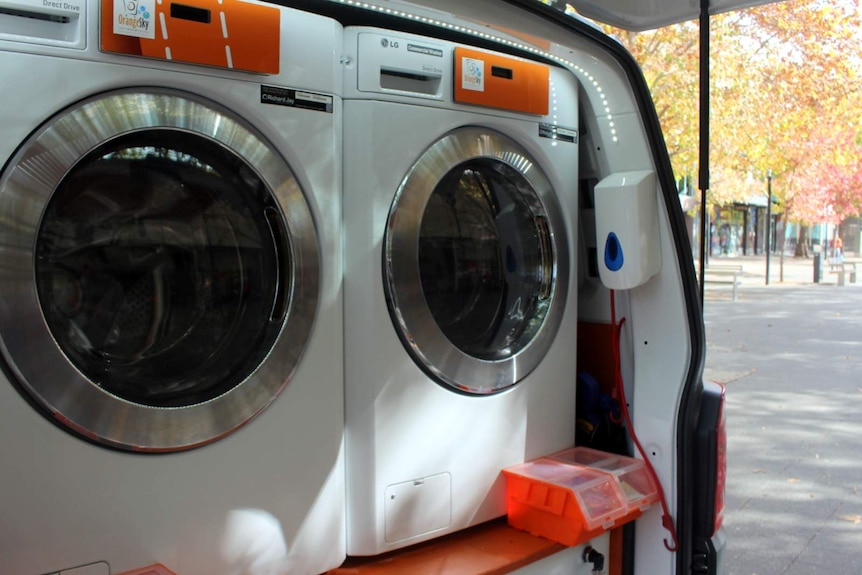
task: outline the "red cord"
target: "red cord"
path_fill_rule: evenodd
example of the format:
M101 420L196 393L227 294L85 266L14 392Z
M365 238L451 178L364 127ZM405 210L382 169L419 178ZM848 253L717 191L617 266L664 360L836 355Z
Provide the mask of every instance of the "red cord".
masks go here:
M663 512L662 526L670 532L672 543L668 543L668 539L664 539L664 545L669 551L674 552L678 550L679 542L673 519L669 511L664 491L654 468L647 456L635 432L631 419L626 399L622 375L620 358L621 354L621 330L626 318L621 319L618 326L616 320L615 297L615 291L610 289L610 297L612 332L612 349L615 366L615 388L619 397L622 413L633 442L641 456L651 477L657 487Z

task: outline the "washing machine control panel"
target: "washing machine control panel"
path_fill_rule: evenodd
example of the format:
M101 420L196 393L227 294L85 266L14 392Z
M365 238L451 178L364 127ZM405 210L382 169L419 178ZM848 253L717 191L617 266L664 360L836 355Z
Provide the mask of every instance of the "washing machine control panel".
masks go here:
M383 94L387 100L445 107L464 105L474 109L478 107L505 114L512 113L536 116L548 116L551 104L552 68L547 64L436 39L410 35L381 29L359 27L346 29L345 80L346 98L376 99Z
M358 89L362 92L394 93L409 96L442 100L450 91L452 61L451 50L448 46L429 40L372 32L360 32L358 36Z
M85 30L86 0L0 0L0 41L4 40L23 43L63 47L84 50L86 42Z

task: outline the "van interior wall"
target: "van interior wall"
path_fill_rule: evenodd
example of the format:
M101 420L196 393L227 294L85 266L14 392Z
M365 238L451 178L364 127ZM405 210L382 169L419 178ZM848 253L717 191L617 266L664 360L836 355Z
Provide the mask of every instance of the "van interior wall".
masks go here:
M631 453L619 412L612 413L607 409L614 397L615 375L619 368L613 349L614 330L610 318L610 294L599 279L594 200L595 186L610 170L601 168L602 152L592 137L598 128L595 114L585 90L581 86L579 102L579 158L578 271L578 311L577 356L578 376L576 445L624 454ZM609 575L620 575L633 572L634 529L629 525L611 530L608 568Z

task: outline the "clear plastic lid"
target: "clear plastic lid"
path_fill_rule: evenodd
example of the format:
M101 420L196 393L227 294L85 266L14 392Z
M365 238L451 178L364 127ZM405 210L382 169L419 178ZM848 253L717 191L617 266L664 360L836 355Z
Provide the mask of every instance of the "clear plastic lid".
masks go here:
M621 488L629 503L643 507L657 499L657 487L644 466L640 466L619 474L617 477Z
M584 488L573 490L575 495L579 502L588 528L592 529L600 526L611 527L614 520L627 512L627 507L624 498L613 479L609 478L605 480Z
M613 454L583 447L575 447L558 452L548 456L556 460L574 464L605 469L613 468L618 462L620 458Z
M549 455L552 459L574 465L580 465L612 474L616 478L628 504L644 508L657 499L657 487L649 474L643 461L630 457L608 453L584 447L575 447Z

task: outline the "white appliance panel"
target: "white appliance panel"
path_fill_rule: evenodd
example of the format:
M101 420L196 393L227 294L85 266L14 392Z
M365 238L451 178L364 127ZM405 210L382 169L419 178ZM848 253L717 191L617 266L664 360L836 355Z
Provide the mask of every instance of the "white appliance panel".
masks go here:
M362 58L348 64L345 82L345 188L344 193L345 273L345 340L348 512L348 555L374 555L445 534L505 514L502 468L573 444L575 417L575 350L577 315L576 295L577 144L539 137L539 122L549 120L496 110L464 106L401 94L359 92ZM404 176L428 147L445 133L466 126L481 126L501 133L523 146L550 180L563 214L564 229L555 231L555 241L567 244L570 261L567 302L556 339L537 368L516 385L501 393L477 397L455 392L433 380L410 357L396 331L384 295L382 260L384 234L393 198ZM392 503L386 499L398 488L413 494L418 508L452 509L449 525L411 523L405 513L404 525L392 525ZM557 98L555 122L562 127L577 129L577 87L573 76L555 69L551 76ZM451 489L408 489L412 482L444 477L451 482ZM453 44L420 38L416 45L444 46L450 60ZM345 49L349 54L362 30L348 30Z
M81 99L117 89L143 87L170 88L215 101L249 123L273 145L294 172L312 212L320 251L320 291L313 331L292 379L272 404L243 428L207 446L168 455L142 455L108 449L82 440L48 421L8 381L14 374L6 369L0 381L0 458L4 463L0 521L0 573L51 573L105 561L114 574L157 562L186 575L241 572L320 573L340 564L345 555L344 502L343 403L340 202L341 100L334 56L341 44L341 26L327 19L287 9L282 12L282 74L266 76L99 53L98 48L98 1L86 3L86 51L0 40L0 75L16 87L2 90L0 162L3 166L29 134L59 111ZM261 104L261 84L304 89L334 96L332 113Z

